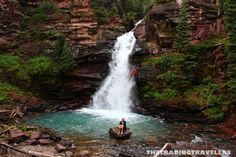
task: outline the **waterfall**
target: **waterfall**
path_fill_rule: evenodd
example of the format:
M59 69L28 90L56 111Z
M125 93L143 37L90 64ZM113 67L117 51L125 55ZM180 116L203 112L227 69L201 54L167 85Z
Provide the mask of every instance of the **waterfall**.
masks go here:
M135 84L134 80L130 75L130 70L129 57L131 54L135 45L136 41L136 39L134 35L134 28L133 30L118 37L112 52L112 60L109 65L110 69L110 73L109 74L102 84L99 89L95 94L92 99L92 108L95 109L101 109L124 112L130 112L130 107L132 104L132 100L131 96L132 92L132 89ZM140 21L135 25L137 26L141 21Z

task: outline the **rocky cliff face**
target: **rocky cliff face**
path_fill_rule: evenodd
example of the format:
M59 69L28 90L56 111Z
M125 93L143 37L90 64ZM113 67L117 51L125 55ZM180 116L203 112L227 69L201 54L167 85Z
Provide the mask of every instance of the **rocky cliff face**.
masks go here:
M147 18L143 24L139 25L135 31L135 34L138 39L139 45L144 48L144 51L152 54L156 54L171 51L175 34L175 28L177 24L178 20L178 15L180 7L178 1L173 1L166 4L153 5L150 9L147 14ZM222 32L223 28L223 22L219 5L219 1L215 0L191 0L189 3L189 18L191 25L192 30L191 37L193 43L197 43L202 40L206 39L209 35L218 33Z
M177 98L171 101L163 102L151 99L145 99L144 89L147 84L151 85L152 87L161 89L165 86L165 82L157 82L157 76L162 74L159 66L155 64L143 64L143 59L148 58L154 60L168 53L172 54L172 47L175 35L175 30L178 20L178 14L181 6L175 1L169 2L171 3L153 5L148 12L146 20L141 23L135 30L135 35L138 39L138 43L142 50L136 52L136 53L133 57L133 62L139 66L139 77L137 78L138 94L141 102L135 105L137 112L156 115L157 114L165 118L176 121L197 122L207 122L202 112L205 107L187 103L181 100L182 98ZM218 1L206 0L191 0L189 3L189 17L191 24L192 31L191 34L191 38L192 44L196 44L206 39L213 34L223 33L223 22ZM216 73L215 78L219 79L223 78L222 69L224 69L222 48L220 45L215 47L214 51L208 51L204 54L205 60L205 65L209 65L213 64L216 69ZM173 67L174 70L177 67Z
M54 39L57 34L61 34L65 37L74 57L78 64L77 68L66 77L63 81L63 89L66 91L62 95L61 99L65 99L68 97L81 98L90 96L95 90L108 72L108 66L107 64L110 58L110 51L117 36L119 36L122 32L115 28L121 26L121 22L116 19L108 25L98 25L91 4L91 0L59 0L53 1L58 11L49 14L46 22L36 24L32 22L35 10L44 1L40 0L35 1L31 0L25 1L28 3L20 4L24 1L19 1L14 0L10 1L0 0L0 47L1 52L17 53L26 58L43 54L46 55L53 53L54 44L55 40ZM49 33L54 34L50 37L43 37L39 35Z

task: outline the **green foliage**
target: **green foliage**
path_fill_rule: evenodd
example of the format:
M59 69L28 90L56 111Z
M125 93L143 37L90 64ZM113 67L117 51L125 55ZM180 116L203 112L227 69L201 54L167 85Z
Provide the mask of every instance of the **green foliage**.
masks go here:
M209 75L211 75L213 69L212 68L210 63L209 65L209 61L212 60L212 55L208 55L208 52L212 52L217 44L219 43L219 38L215 36L212 37L196 45L191 45L184 53L184 58L181 63L181 68L184 74L188 77L190 82L194 85L196 85L200 83L202 79L203 79ZM205 72L207 71L208 73Z
M40 5L36 10L34 15L33 16L33 20L35 24L37 24L45 22L49 20L50 19L49 14L51 14L57 11L57 9L55 5L52 1L44 1L44 2L40 4Z
M183 59L183 55L181 54L176 54L178 53L174 54L165 54L159 57L151 57L144 59L143 64L152 64L157 65L157 66L161 68L159 69L165 70L179 64L182 60Z
M61 36L61 33L53 31L47 31L39 30L35 30L31 32L32 40L35 41L41 41L47 39L56 39Z
M10 101L9 93L12 91L18 91L20 90L16 87L8 83L0 81L0 104L2 104L6 102Z
M36 13L42 13L47 14L54 13L57 9L55 5L52 1L44 1L44 2L40 4L40 6L36 9Z
M20 57L12 55L5 54L7 55L0 55L0 68L2 69L15 70L20 64L20 59L21 61Z
M94 8L97 20L99 24L101 24L108 23L110 18L113 18L119 16L118 14L118 10L117 5L115 2L111 3L109 2L111 1L101 0L95 0L93 1L92 2L92 7Z
M188 11L188 5L187 0L183 0L183 2L180 10L179 17L179 21L176 28L176 35L174 43L174 47L181 50L187 48L190 44L190 33L191 29L189 24Z
M218 121L223 120L224 116L224 113L220 108L214 107L210 108L209 108L203 111L204 115L208 117L210 119Z
M148 58L143 61L143 64L154 64L159 67L162 71L164 71L170 68L176 67L182 60L182 57L184 57L180 54L166 54L159 57L156 57Z
M75 61L72 55L72 53L67 44L64 37L60 36L62 37L58 37L58 38L55 45L55 50L53 56L53 58L55 62L58 66L61 73L65 73L70 70L74 68L76 65Z
M176 80L178 76L177 76L176 72L169 71L165 73L158 76L157 77L156 79L159 80L164 80L166 82L172 82Z
M236 1L232 0L227 0L225 1L224 2L224 15L227 31L228 29L228 39L226 45L227 63L227 74L228 80L226 84L227 93L229 96L229 98L233 104L234 103L236 102L236 96L235 91L236 87L235 83L236 83L236 43L236 20L235 16L236 12Z
M4 74L10 74L16 77L17 79L22 80L28 81L29 79L27 72L26 74L25 66L22 61L20 57L15 55L3 54L5 55L0 55L0 73L1 71L0 77L4 77Z
M124 26L130 30L130 29L134 28L134 25L136 21L136 16L134 12L128 12L123 15L124 22Z
M29 60L26 67L29 74L30 75L34 77L39 77L39 78L43 76L43 77L48 76L57 76L59 74L59 70L55 63L54 64L53 60L47 57L43 56L38 56L40 57L35 57Z
M230 103L235 103L236 101L236 80L234 77L233 79L229 79L225 84L225 87L227 92L226 92L228 96L228 99L232 102Z
M148 9L151 5L152 4L152 0L123 0L115 1L111 2L110 0L93 0L92 2L92 6L95 11L96 17L99 24L105 24L110 22L113 18L117 17L121 18L124 22L124 24L128 30L132 29L134 27L134 23L143 18L147 11L147 7Z
M162 91L158 91L153 88L152 87L147 85L146 87L145 85L144 92L145 93L144 96L146 98L152 98L158 101L167 101L171 100L179 95L179 92L177 90L173 89L167 88Z

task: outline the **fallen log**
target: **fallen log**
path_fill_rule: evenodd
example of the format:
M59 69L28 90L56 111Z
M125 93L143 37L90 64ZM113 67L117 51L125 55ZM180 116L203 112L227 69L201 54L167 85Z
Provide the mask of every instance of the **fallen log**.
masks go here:
M16 148L17 147L14 147L8 144L1 142L0 143L0 151L1 149L0 153L1 152L5 154L7 153L10 154L16 154L20 157L22 156L23 157L37 157L37 156L30 154L29 153Z

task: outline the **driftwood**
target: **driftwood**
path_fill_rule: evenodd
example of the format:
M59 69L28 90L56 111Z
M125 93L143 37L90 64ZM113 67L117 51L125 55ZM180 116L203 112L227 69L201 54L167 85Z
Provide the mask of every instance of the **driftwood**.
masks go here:
M38 157L29 153L16 148L8 144L1 142L0 143L0 153L1 151L2 155L7 154L17 154L18 157Z
M2 155L7 155L7 154L19 157L56 157L56 156L44 153L32 151L24 151L14 147L8 144L1 142L0 143L0 157L2 152Z
M15 127L16 126L12 126L4 130L0 133L0 135L4 134L10 130L11 129Z
M19 107L15 108L14 108L11 113L9 117L11 118L9 119L12 119L16 117L18 115L21 119L23 117L24 113L21 112Z
M13 108L12 110L0 110L1 115L2 114L7 113L5 114L9 114L9 119L13 119L17 116L19 116L21 119L23 117L24 113L20 111L22 110L18 107L15 107L17 108Z

